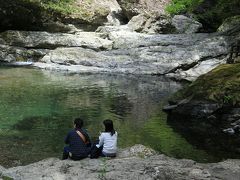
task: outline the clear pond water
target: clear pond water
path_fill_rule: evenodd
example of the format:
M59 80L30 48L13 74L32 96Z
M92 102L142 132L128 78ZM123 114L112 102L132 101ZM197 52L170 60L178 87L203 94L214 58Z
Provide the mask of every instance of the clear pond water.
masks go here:
M118 146L121 148L131 146L135 144L143 144L167 155L179 158L188 158L203 162L216 161L218 158L201 149L197 148L190 144L178 133L174 132L172 128L167 123L166 114L162 112L162 106L170 95L181 88L181 84L162 77L142 76L106 75L93 75L89 74L81 75L75 75L24 68L14 68L0 67L0 163L0 164L6 167L28 164L49 157L61 157L62 151L64 145L63 140L66 134L72 127L72 122L75 117L82 117L85 121L85 126L93 140L98 137L99 131L103 130L102 121L107 118L112 119L119 134Z

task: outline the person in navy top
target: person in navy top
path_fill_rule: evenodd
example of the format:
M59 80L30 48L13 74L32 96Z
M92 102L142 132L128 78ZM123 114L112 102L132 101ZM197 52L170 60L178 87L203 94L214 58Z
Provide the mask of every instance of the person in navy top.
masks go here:
M65 145L62 159L68 159L69 157L74 160L79 160L88 157L89 154L91 149L91 144L89 136L86 130L82 128L83 124L83 120L80 118L76 118L74 121L74 129L73 129L70 131L68 133L65 139L65 143L69 145L67 146L66 147Z

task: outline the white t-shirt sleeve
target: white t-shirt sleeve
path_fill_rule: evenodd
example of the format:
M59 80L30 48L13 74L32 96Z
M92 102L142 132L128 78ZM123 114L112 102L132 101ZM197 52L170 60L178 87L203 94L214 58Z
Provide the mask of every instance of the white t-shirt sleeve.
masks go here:
M96 145L98 148L103 145L104 141L104 137L102 133L101 134L99 137L99 144Z

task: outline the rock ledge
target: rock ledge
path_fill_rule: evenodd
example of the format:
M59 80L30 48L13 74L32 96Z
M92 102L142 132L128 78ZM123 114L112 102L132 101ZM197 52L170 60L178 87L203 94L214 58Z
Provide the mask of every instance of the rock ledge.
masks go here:
M197 163L191 160L182 159L180 160L174 159L161 154L158 154L153 150L142 145L135 145L135 146L122 150L119 154L117 158L111 159L106 158L92 159L86 159L78 161L67 160L63 161L56 158L50 158L25 166L15 167L7 169L0 167L0 173L2 178L7 177L15 179L22 179L26 180L31 179L109 179L149 179L169 179L180 180L191 179L200 180L226 179L240 179L240 160L227 160L222 162L216 163L203 164Z

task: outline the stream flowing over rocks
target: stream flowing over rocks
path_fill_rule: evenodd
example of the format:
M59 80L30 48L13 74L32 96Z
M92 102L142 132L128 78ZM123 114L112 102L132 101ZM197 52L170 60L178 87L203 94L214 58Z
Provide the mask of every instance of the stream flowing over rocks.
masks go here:
M43 179L115 179L113 180L122 179L134 179L145 180L158 179L163 180L167 179L172 180L184 180L188 179L203 180L217 180L221 179L230 180L236 180L240 178L240 160L227 160L222 162L205 164L197 163L191 160L182 159L180 160L174 159L161 154L158 154L152 150L142 145L135 145L135 146L125 149L118 153L118 157L111 159L106 158L92 159L87 158L80 161L64 160L60 160L56 158L51 158L35 163L24 166L15 167L7 169L0 167L0 173L2 177L11 178L18 180Z

